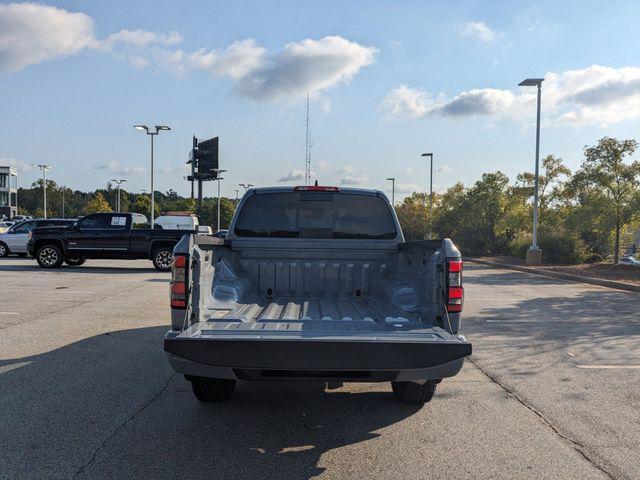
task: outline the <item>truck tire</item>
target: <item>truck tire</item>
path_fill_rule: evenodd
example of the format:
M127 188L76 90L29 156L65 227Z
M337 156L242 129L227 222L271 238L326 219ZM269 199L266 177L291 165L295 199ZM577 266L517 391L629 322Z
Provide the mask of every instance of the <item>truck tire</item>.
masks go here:
M423 405L431 400L436 390L436 382L432 381L426 381L423 385L411 382L391 382L394 396L400 402L408 404Z
M199 401L208 403L213 402L225 401L230 399L234 391L236 380L203 378L199 377L190 377L193 393Z
M9 255L9 249L6 244L5 244L2 242L0 242L0 257L5 257Z
M86 258L67 258L65 261L66 264L70 266L79 266L85 263L86 262Z
M161 247L154 251L152 259L155 269L162 272L166 272L171 271L171 266L173 251L173 249L169 247Z
M45 244L38 248L36 255L36 259L41 268L59 268L63 262L64 258L61 250L58 246L50 244Z

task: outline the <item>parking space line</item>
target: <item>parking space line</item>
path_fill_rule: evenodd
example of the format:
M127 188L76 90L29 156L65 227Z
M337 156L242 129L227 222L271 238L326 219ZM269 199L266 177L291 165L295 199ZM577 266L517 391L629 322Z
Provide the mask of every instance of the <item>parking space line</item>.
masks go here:
M18 312L0 312L0 315L18 315Z
M577 368L584 369L636 369L640 369L640 365L576 365Z

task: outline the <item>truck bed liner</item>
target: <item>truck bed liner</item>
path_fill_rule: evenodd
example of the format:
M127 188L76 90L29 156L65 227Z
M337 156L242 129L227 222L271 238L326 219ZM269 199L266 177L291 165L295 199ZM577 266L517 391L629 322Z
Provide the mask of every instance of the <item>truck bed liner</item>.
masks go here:
M353 322L361 325L355 328L365 329L369 328L360 324L366 323L382 325L388 323L387 319L391 320L399 318L408 321L416 322L420 320L418 312L401 311L392 305L370 298L357 297L347 298L319 297L282 297L271 299L263 299L253 302L238 304L230 308L219 308L209 309L210 314L209 318L215 320L227 320L247 322L263 322L283 320L289 321L294 320L321 321Z

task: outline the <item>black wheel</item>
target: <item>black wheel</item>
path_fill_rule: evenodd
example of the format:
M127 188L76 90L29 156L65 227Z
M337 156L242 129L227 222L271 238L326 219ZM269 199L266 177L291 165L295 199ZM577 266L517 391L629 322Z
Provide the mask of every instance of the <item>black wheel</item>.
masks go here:
M79 266L85 263L86 262L86 258L69 258L65 260L65 263L70 266Z
M58 246L54 245L44 245L39 247L36 254L36 259L39 265L43 268L59 268L63 262L64 258L61 250Z
M154 252L152 259L155 269L159 271L165 272L171 270L172 260L172 248L166 247L162 247Z
M411 382L392 382L392 388L394 396L400 402L409 404L422 405L430 401L435 393L436 387L436 383L433 381L426 381L423 385Z
M5 243L0 242L0 257L5 257L9 255L9 249Z
M193 393L200 402L216 402L229 400L234 392L236 380L202 378L200 377L193 377L190 379L192 386Z

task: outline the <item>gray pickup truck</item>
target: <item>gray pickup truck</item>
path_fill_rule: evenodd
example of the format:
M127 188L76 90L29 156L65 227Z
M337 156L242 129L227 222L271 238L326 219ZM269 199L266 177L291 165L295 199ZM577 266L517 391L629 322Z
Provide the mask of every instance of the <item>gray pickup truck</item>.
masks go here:
M196 398L206 402L229 399L238 380L285 381L310 380L373 382L390 381L395 398L406 403L423 404L431 399L439 382L458 373L472 347L459 332L463 299L461 255L450 239L405 242L395 212L381 191L314 186L251 189L245 194L232 220L226 239L195 235L185 236L174 249L171 289L171 328L165 336L164 347L172 368L190 381Z

